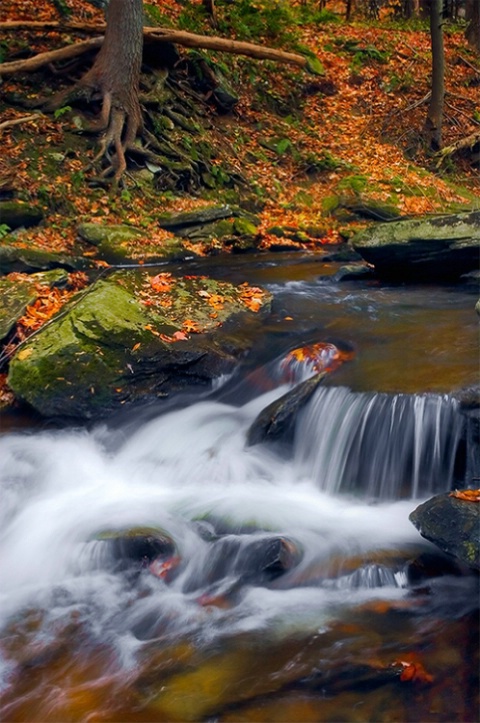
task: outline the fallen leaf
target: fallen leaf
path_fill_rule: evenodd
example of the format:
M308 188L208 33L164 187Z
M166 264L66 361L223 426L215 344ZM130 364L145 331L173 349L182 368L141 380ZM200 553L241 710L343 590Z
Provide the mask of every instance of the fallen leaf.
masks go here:
M470 502L476 502L476 503L480 502L480 489L468 489L464 490L456 490L451 492L449 496L463 501Z

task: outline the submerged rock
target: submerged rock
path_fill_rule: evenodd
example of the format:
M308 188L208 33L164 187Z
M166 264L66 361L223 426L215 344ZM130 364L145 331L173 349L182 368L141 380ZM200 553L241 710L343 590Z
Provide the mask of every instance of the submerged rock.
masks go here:
M478 268L480 253L480 210L468 213L403 220L375 225L356 235L352 241L353 247L369 263L373 264L377 273L381 276L404 280L422 278L427 279L457 279L462 275Z
M480 503L462 499L450 494L443 494L434 497L419 506L411 513L409 518L423 537L432 542L445 552L455 557L470 567L480 569Z
M366 263L353 263L340 267L340 268L333 277L333 281L363 280L373 278L375 276L373 267Z
M239 337L231 322L228 331L216 328L241 314L255 318L250 310L260 311L269 309L271 295L257 290L254 300L245 288L201 277L190 277L175 279L168 274L151 277L145 272L124 272L115 272L108 280L101 279L87 292L73 299L56 319L23 345L10 364L9 385L19 399L25 401L45 416L60 415L81 418L97 418L105 416L123 406L167 395L193 385L204 385L236 364L240 353L248 348L248 339Z

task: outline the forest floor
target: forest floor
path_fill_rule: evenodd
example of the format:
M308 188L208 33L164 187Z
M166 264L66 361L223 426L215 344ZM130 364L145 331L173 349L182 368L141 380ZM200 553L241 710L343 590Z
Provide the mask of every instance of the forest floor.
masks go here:
M219 153L212 166L220 168L224 162L240 176L254 198L259 218L260 250L279 240L268 231L277 226L304 231L298 249L311 250L347 239L363 222L348 223L333 212L340 198L364 198L393 206L403 215L433 214L480 206L479 174L466 157L449 158L443 165L423 146L421 134L425 119L431 68L430 40L427 22L401 23L387 16L374 21L355 16L348 24L340 13L344 3L329 2L327 12L305 5L275 5L265 2L217 3L217 28L213 28L197 1L184 5L171 0L145 2L147 25L169 26L201 33L240 39L297 52L310 51L320 59L326 73L318 77L288 65L205 51L200 54L227 79L239 99L231 112L220 114L205 97L209 128L208 137ZM170 234L158 228L158 212L190 210L217 202L231 202L237 190L221 183L222 173L218 171L216 187L188 193L160 190L151 184L140 184L127 172L122 190L116 195L91 182L93 173L85 168L96 154L95 137L83 137L77 146L70 142L74 131L69 113L39 114L14 126L7 122L27 116L26 110L9 101L16 93L33 98L56 86L56 74L48 67L34 73L4 77L0 97L0 131L2 147L0 162L0 190L48 209L43 225L16 233L18 242L69 253L74 246L79 221L141 225L150 242L160 243ZM480 125L479 85L480 61L464 40L464 27L445 24L446 96L443 142L447 146L474 132ZM103 13L83 0L2 0L0 21L61 21L61 9L72 11L68 19L86 23L103 22ZM86 37L78 32L17 30L0 35L0 62L5 62L61 47ZM62 306L62 295L46 296L38 326ZM224 249L216 244L198 244L194 251L205 254ZM308 235L311 228L324 228L324 233ZM181 57L190 52L179 47Z

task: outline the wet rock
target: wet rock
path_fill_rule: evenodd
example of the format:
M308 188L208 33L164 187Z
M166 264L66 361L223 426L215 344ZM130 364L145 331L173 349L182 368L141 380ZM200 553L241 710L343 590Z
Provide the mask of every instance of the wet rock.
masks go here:
M421 535L432 542L445 552L471 567L480 569L480 503L466 501L447 494L443 494L432 498L419 506L411 513L409 518L419 531Z
M100 418L126 406L164 396L195 385L205 385L220 374L232 368L238 361L238 355L248 348L248 338L236 334L235 319L250 317L255 324L259 316L250 312L242 300L243 288L201 277L176 278L163 307L148 296L151 278L146 272L115 272L108 280L100 280L85 294L72 300L61 315L22 346L21 352L11 360L9 375L9 385L19 399L25 401L45 416L63 415L80 418ZM271 297L266 293L261 296L259 312L268 311ZM222 302L216 304L215 313L209 301L212 296ZM228 330L216 327L228 321ZM189 329L198 332L189 338ZM146 293L146 305L140 301Z
M172 539L161 529L146 527L135 527L122 530L108 530L97 534L96 539L104 543L108 553L116 563L116 567L121 569L131 567L132 564L138 567L145 567L160 557L165 558L171 557L175 552L175 545Z
M43 219L43 212L40 208L21 201L13 200L0 201L0 223L4 224L13 230L17 228L34 226L39 224Z
M187 250L180 239L176 238L164 239L161 244L157 242L150 242L143 230L123 224L109 225L103 225L95 223L82 223L76 228L81 239L97 247L96 258L113 264L117 263L142 261L142 263L153 263L168 260L182 260L194 255L191 251Z
M375 276L373 267L371 265L364 263L356 263L347 265L341 267L334 276L332 280L336 281L361 280L373 278Z
M32 245L27 248L22 248L16 245L12 242L6 242L7 237L0 241L0 273L5 275L14 272L24 272L29 273L37 271L60 268L66 269L71 271L84 269L89 267L89 262L83 258L79 258L60 253L46 251L42 248L36 247Z
M362 257L356 252L353 249L349 243L345 243L336 247L331 251L330 251L323 257L323 261L328 262L339 262L348 263L352 262L362 261Z
M247 433L247 445L251 446L266 441L277 441L281 439L289 439L292 435L296 417L301 408L306 404L326 375L322 372L299 384L280 398L269 405L259 414L250 427Z
M264 584L283 574L295 566L301 558L301 552L293 541L280 536L264 536L251 540L250 536L240 535L228 535L213 543L209 556L208 575L208 582L211 583L226 577L235 577L241 585L248 583Z
M465 274L478 268L480 247L480 210L468 213L412 219L377 225L357 234L352 241L353 247L369 263L373 264L378 275L388 278L406 280L423 278L430 279L454 280Z

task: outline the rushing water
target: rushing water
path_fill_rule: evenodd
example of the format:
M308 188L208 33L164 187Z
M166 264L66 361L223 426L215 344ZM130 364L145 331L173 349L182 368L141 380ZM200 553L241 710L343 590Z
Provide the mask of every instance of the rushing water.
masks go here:
M210 395L180 399L169 409L153 406L122 419L88 429L13 431L0 438L0 581L2 720L37 721L303 720L328 721L474 720L476 707L475 577L449 563L419 536L407 517L421 499L453 486L464 421L456 401L445 393L451 371L445 356L448 335L414 361L421 371L438 361L434 392L411 395L410 376L404 385L403 359L388 358L398 388L378 393L365 381L372 378L361 345L380 330L382 355L397 327L422 316L427 303L436 326L444 306L444 330L466 312L466 298L438 291L432 304L432 291L339 287L311 277L319 268L307 266L293 270L307 280L283 283L275 266L266 268L276 295L277 312L245 367L219 383ZM299 381L299 375L282 376L282 359L300 340L321 341L333 325L336 340L343 322L343 341L356 355L318 391L298 416L291 443L246 445L246 434L260 411ZM160 539L158 550L131 557L131 542L118 542L118 534L135 528ZM461 349L472 345L469 326L456 332ZM462 380L470 381L471 361L463 361ZM365 316L361 330L353 330L360 310ZM289 332L289 316L295 316L295 332Z

